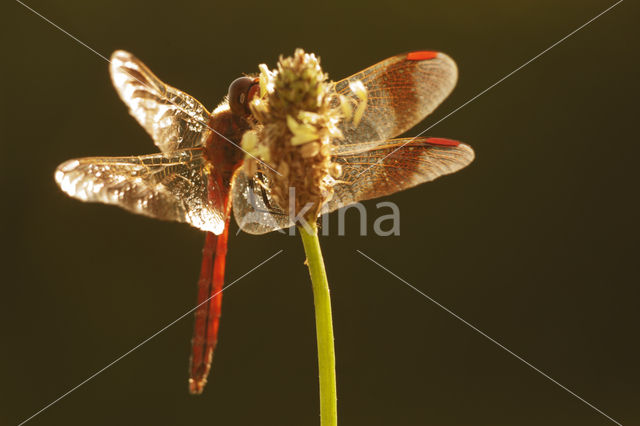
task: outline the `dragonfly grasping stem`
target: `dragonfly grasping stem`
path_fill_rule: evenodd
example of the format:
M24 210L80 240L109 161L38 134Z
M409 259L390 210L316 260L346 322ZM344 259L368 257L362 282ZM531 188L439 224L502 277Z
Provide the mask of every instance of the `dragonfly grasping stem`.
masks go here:
M337 426L337 395L335 365L335 355L333 329L330 295L329 287L315 222L310 223L311 233L303 226L298 226L304 246L311 279L314 298L318 355L321 426Z

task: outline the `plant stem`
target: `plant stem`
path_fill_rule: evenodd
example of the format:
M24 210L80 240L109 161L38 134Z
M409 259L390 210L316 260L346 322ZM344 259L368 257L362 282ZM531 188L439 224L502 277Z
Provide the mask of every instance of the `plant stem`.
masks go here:
M318 352L319 382L321 421L321 426L337 426L337 400L334 339L329 287L318 237L317 227L314 221L310 221L311 232L307 231L304 226L298 226L305 251L312 284L315 308L316 328Z

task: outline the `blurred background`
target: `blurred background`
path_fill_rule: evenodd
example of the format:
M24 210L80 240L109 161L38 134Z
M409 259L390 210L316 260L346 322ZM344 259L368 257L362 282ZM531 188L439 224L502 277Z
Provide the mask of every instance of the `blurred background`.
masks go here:
M346 425L604 425L612 422L357 253L359 249L621 423L640 424L638 244L638 4L627 0L432 129L428 135L464 140L476 150L477 160L464 171L390 197L402 209L400 237L359 236L357 211L348 213L347 236L322 237L333 301L337 358L340 423ZM63 195L52 177L56 165L71 157L155 153L151 140L129 115L111 85L105 61L16 2L8 2L3 25L3 104L0 153L3 295L0 301L0 424L18 424L193 307L204 234L187 225L150 220L113 207L80 203ZM406 135L415 135L608 7L613 1L472 1L468 0L315 2L187 1L27 1L28 5L106 57L116 48L134 52L163 80L187 92L212 108L220 102L232 80L300 47L320 55L325 70L336 81L396 53L427 49L447 52L461 69L457 88L436 112ZM300 239L275 233L264 236L231 236L226 279L231 282L280 249L285 252L226 291L219 341L208 386L200 398L187 394L187 371L193 318L189 315L33 419L29 424L116 424L319 425L316 353L312 295ZM370 232L378 212L375 200L367 202Z

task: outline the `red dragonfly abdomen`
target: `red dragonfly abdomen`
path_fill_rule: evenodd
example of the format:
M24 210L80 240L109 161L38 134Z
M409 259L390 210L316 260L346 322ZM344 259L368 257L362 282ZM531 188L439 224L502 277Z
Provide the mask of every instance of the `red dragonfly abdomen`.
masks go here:
M208 197L211 203L222 206L226 218L224 230L219 236L211 233L206 234L201 271L198 283L197 309L195 315L195 320L190 368L189 388L190 394L201 394L206 384L217 340L221 311L229 222L231 204L229 196L229 190L233 173L241 164L243 153L227 140L238 140L242 133L233 123L231 114L226 111L212 116L208 126L217 129L207 141L205 149L211 165L208 186Z
M217 342L218 330L221 313L222 293L227 248L228 230L228 219L223 234L217 236L211 233L206 234L200 277L198 283L198 307L195 314L195 321L190 369L189 388L190 393L195 394L202 393L207 380L215 347Z

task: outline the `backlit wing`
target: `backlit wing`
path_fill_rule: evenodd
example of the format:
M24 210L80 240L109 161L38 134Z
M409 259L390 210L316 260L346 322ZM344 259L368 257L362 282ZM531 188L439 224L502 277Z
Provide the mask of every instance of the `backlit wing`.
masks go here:
M201 149L187 149L166 153L129 157L96 157L76 159L67 161L58 167L55 174L56 181L62 190L69 195L83 201L116 205L132 212L160 219L186 222L200 229L218 234L223 231L225 222L223 204L220 191L211 178Z
M210 114L198 101L189 95L164 83L153 74L143 63L130 53L120 50L113 53L110 62L110 70L112 81L120 97L128 107L131 114L153 139L155 143L162 152L168 152L178 149L192 148L203 145L210 131L207 126Z
M329 212L356 202L392 194L435 179L440 176L456 172L471 163L474 158L474 153L470 146L449 139L431 138L408 138L389 140L377 143L361 144L366 148L349 152L344 149L342 154L334 157L333 160L342 167L342 174L334 188L334 194L327 207Z
M386 140L397 136L413 127L433 111L453 91L457 78L457 68L454 61L447 55L437 52L422 51L393 56L374 65L356 74L335 83L335 91L339 94L346 96L357 104L361 101L356 94L351 91L350 84L360 79L366 89L368 98L362 119L357 126L350 120L344 120L340 126L344 136L344 140L335 140L337 144L356 144L361 142Z
M232 185L232 204L234 216L239 227L245 232L252 234L262 234L281 229L287 228L294 225L289 218L288 212L278 206L270 195L268 178L260 172L252 177L248 177L243 168L239 168L235 175L235 178ZM258 165L258 170L263 166Z
M407 138L357 144L357 149L342 148L339 154L331 159L342 167L342 173L335 184L333 196L323 208L322 213L328 213L357 202L392 194L435 179L440 176L456 172L471 163L474 158L474 153L470 146L449 139L433 138ZM269 183L263 175L249 179L242 169L238 170L233 185L233 208L236 221L243 231L253 234L262 234L294 225L285 209L278 206L269 194Z

